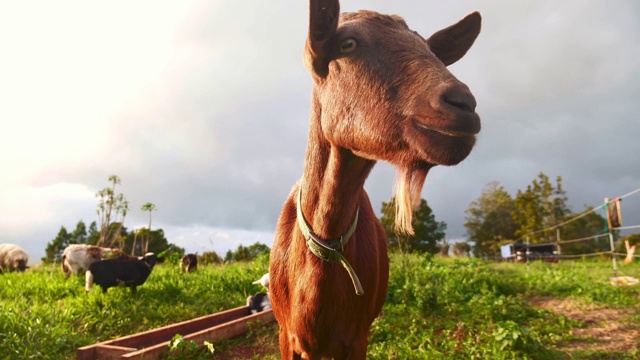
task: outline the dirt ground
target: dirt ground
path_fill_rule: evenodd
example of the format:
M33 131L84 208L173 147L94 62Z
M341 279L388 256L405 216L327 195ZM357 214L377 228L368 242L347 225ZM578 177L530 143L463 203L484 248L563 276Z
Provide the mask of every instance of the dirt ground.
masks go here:
M640 326L633 324L630 318L637 315L638 307L627 309L613 309L591 304L585 304L578 302L571 298L562 299L544 298L529 299L533 305L553 312L571 319L583 322L585 327L572 330L572 334L576 339L559 345L557 349L569 353L582 350L591 350L629 352L640 349Z
M557 349L567 354L573 359L572 353L584 351L592 352L596 351L629 353L635 350L640 351L640 328L637 324L640 311L640 303L636 308L622 309L613 309L592 304L585 304L572 298L561 299L551 298L533 298L528 300L533 306L554 312L556 314L584 323L584 327L572 329L572 340L558 344ZM277 325L273 323L263 328L257 329L249 338L239 342L231 341L226 345L216 351L215 358L223 360L240 359L279 359L277 336ZM635 320L630 319L635 315Z

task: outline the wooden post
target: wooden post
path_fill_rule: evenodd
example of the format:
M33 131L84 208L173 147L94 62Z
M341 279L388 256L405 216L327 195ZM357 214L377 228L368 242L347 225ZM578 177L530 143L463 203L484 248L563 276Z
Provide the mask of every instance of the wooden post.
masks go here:
M609 209L610 204L608 198L605 198L604 200L607 206L608 231L610 243L610 247L611 251L614 276L618 275L617 263L616 258L614 245L614 241L613 232L611 227L612 221Z
M557 259L558 263L560 261L561 253L560 236L560 228L556 229L556 235L557 253Z

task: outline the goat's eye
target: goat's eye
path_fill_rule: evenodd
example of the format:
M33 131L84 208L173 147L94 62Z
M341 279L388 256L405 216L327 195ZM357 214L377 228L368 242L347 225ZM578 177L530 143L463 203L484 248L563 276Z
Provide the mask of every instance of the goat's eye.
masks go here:
M357 42L353 39L346 39L341 43L340 48L340 53L342 54L346 54L351 52L356 49L357 45Z

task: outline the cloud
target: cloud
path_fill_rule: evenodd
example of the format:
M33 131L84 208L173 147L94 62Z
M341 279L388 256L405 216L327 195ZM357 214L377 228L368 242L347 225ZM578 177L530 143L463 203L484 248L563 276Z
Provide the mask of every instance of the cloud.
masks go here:
M0 3L0 42L4 45L0 64L0 120L3 130L0 134L0 229L0 242L28 243L35 256L42 256L46 242L54 238L61 225L72 229L80 218L89 223L95 219L96 192L108 185L107 178L114 173L123 180L120 188L132 205L126 226L132 228L146 224L146 213L138 209L146 202L155 203L154 226L162 227L170 240L195 251L235 248L239 244L251 245L257 238L269 245L282 204L296 180L301 176L307 137L312 82L302 64L302 51L307 31L308 4L300 1L250 2L229 1L164 3L150 2L96 4L81 2L39 3L37 12L31 4ZM344 12L365 8L402 15L410 26L426 37L477 9L483 14L483 29L477 41L465 57L449 69L473 91L483 123L477 146L468 159L456 167L432 169L423 192L438 221L446 221L448 238L465 238L464 211L489 181L499 181L512 194L526 187L541 171L552 177L562 175L573 211L599 204L605 196L619 196L640 186L640 168L634 165L640 149L637 141L640 88L640 24L637 20L638 6L635 1L562 3L554 2L470 1L432 2L356 0L342 3ZM395 174L391 165L379 163L365 184L375 210L391 197ZM631 198L623 203L624 220L640 218L640 202Z

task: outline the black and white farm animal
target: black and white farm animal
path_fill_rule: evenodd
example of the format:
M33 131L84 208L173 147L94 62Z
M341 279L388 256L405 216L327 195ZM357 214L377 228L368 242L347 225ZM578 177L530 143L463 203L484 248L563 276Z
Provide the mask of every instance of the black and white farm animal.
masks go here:
M116 251L119 249L105 248L93 245L81 244L71 244L66 247L62 255L61 262L61 267L66 279L72 274L77 274L86 271L92 263L99 261Z
M28 255L22 248L17 245L13 244L0 244L0 274L4 271L10 271L8 272L18 271L23 272L27 268L28 268L27 264L29 259Z
M132 294L136 294L136 287L144 284L151 272L154 266L158 262L163 262L153 253L148 253L144 256L136 259L128 258L108 259L95 262L90 265L86 273L85 289L87 292L91 290L94 283L99 285L105 294L110 287L121 286L125 286L131 289Z
M247 298L246 304L252 314L272 309L269 297L269 293L261 292Z

